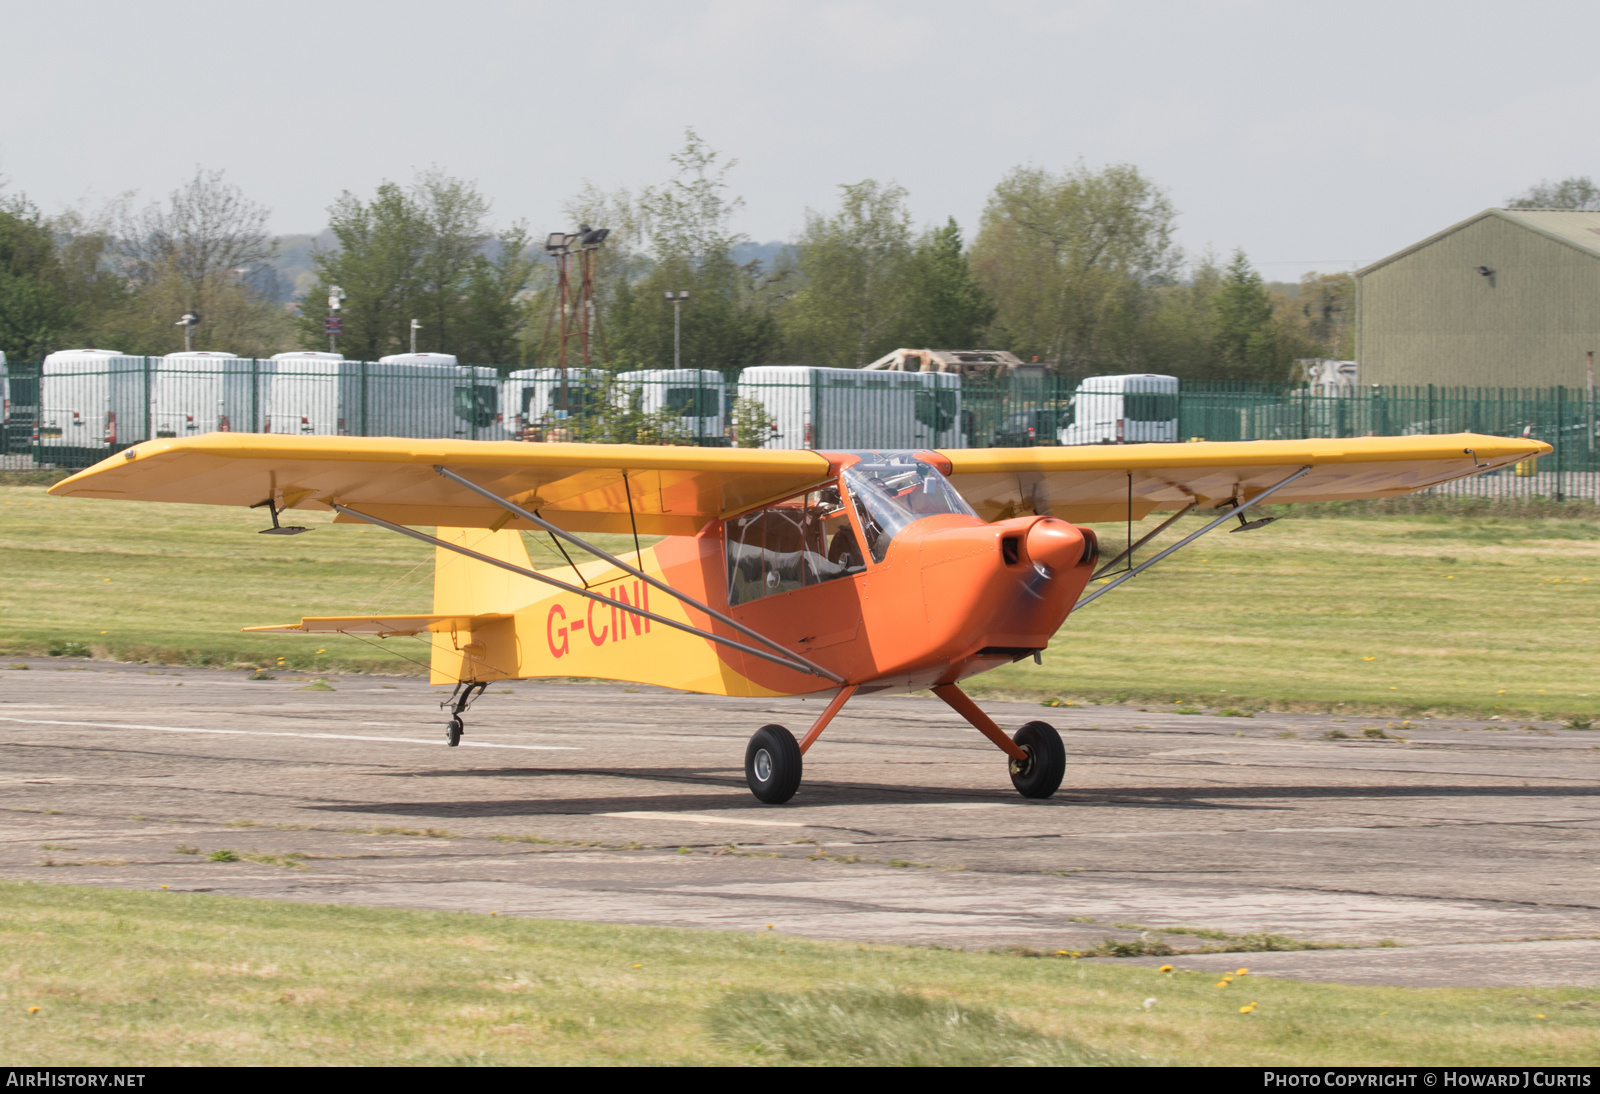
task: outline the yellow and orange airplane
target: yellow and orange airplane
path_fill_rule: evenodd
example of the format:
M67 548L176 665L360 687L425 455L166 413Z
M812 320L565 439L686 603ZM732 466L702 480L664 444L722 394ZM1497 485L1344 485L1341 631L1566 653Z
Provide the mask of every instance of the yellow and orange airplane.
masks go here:
M1055 729L1035 720L1008 736L958 687L962 678L1042 652L1070 613L1214 528L1236 520L1235 532L1269 523L1243 515L1256 504L1394 497L1551 451L1543 442L1468 434L1323 440L932 451L822 452L220 433L139 443L54 486L53 495L265 507L276 535L305 531L279 521L287 510L334 510L336 523L365 521L436 547L432 614L320 617L255 630L372 636L430 635L432 683L454 685L447 739L459 743L466 707L492 681L536 677L599 677L719 695L770 696L835 691L825 711L798 740L782 725L761 726L745 749L746 781L761 802L784 803L800 786L803 755L852 695L890 689L930 689L1007 754L1014 787L1027 798L1052 796L1065 774L1066 752ZM1103 565L1095 534L1078 523L1141 520L1153 511L1174 511L1155 531ZM531 566L522 533L540 532L588 551L596 560L538 572ZM1214 511L1204 526L1134 567L1133 552L1195 508ZM616 558L580 538L593 532L632 533L635 549ZM1120 567L1115 577L1085 595L1089 582ZM638 535L667 537L641 550Z

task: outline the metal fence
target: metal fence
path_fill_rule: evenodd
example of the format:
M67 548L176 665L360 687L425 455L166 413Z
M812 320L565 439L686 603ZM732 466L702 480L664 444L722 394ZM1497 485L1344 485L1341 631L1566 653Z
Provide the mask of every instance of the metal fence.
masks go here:
M5 408L0 438L0 467L19 469L79 469L141 440L217 431L492 440L614 442L815 449L1004 447L1146 441L1293 439L1469 432L1535 438L1552 444L1554 453L1511 469L1435 488L1438 494L1600 500L1600 441L1592 396L1577 389L1357 388L1334 395L1303 387L1100 377L1083 382L1036 376L981 379L944 375L762 365L731 375L711 370L523 369L504 374L485 367L382 362L131 357L103 353L11 367L0 379Z

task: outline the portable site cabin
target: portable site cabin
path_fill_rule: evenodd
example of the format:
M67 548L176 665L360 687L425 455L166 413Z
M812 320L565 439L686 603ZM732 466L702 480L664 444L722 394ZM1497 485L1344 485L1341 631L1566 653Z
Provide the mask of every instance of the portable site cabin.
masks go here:
M680 418L683 436L699 440L720 439L724 436L725 414L725 381L721 372L707 369L657 369L618 373L615 396L625 409L633 409L637 399L637 409L647 413L664 414Z
M559 368L537 368L512 371L503 383L501 396L504 425L513 437L524 439L548 439L544 435L547 430L558 429L569 418L581 419L597 411L605 397L604 370L578 367L563 370Z
M962 388L960 375L953 372L913 372L792 366L758 366L742 370L738 386L739 398L761 402L771 423L764 447L778 449L929 449L966 447L961 430Z
M275 354L272 358L271 376L263 411L262 432L283 434L336 435L349 432L348 424L356 417L348 413L346 372L351 368L340 353L297 351Z
M50 353L42 363L37 418L37 443L58 458L70 452L103 453L149 437L150 372L144 359L105 349L73 349Z
M346 375L359 384L359 394L352 396L363 409L361 435L430 438L505 439L510 436L501 412L501 382L495 368L459 365L455 355L438 353L410 353L385 356L375 363L362 363Z
M151 433L156 438L193 436L211 432L256 432L271 372L270 365L221 351L190 351L162 356L151 371L149 386L149 421Z
M1156 374L1129 374L1085 378L1079 386L1065 413L1058 436L1060 445L1173 442L1178 440L1178 400L1179 382L1176 377Z

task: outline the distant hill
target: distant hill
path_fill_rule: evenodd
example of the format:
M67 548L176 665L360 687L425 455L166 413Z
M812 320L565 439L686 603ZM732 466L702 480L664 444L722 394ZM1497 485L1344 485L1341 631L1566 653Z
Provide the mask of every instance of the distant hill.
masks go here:
M290 234L277 237L278 252L270 267L276 276L276 285L263 284L262 289L275 300L285 302L301 299L317 280L312 265L312 253L318 249L331 249L334 245L334 237L326 229L316 234Z
M778 241L761 243L752 242L737 245L733 250L733 258L738 264L743 265L759 261L763 270L770 271L782 258L793 259L795 252L793 245Z

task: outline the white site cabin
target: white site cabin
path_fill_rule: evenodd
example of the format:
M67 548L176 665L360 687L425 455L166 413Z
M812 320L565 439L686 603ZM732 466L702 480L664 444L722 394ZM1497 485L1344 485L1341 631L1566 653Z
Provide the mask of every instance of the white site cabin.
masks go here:
M1176 377L1157 374L1126 374L1088 377L1080 384L1063 417L1058 436L1060 445L1174 442L1179 439L1178 404L1179 381Z
M48 354L41 367L37 438L41 447L57 449L108 449L148 438L150 376L143 358L105 349L71 349Z
M271 370L269 364L219 351L190 351L166 355L153 363L149 380L150 431L154 438L195 436L211 432L255 432L264 402Z
M725 415L725 381L721 372L707 369L656 369L618 373L614 397L623 408L631 408L634 398L638 399L638 408L646 413L668 412L680 418L682 435L699 439L720 438L724 435Z
M791 366L755 366L741 371L737 396L761 402L771 423L763 447L775 449L940 449L965 447L961 426L961 376L954 372L918 372Z
M549 367L512 371L503 382L501 399L504 423L513 437L523 438L530 428L555 426L571 417L581 418L598 411L604 398L605 374L601 369L574 367L565 369Z
M347 433L346 410L342 397L343 375L348 365L341 354L328 352L295 351L276 354L271 358L271 375L262 412L261 432L294 435L337 435Z
M357 367L354 378L360 390L351 397L365 410L362 435L373 436L499 440L511 438L501 410L501 381L495 368L460 365L455 355L423 352L390 355Z

